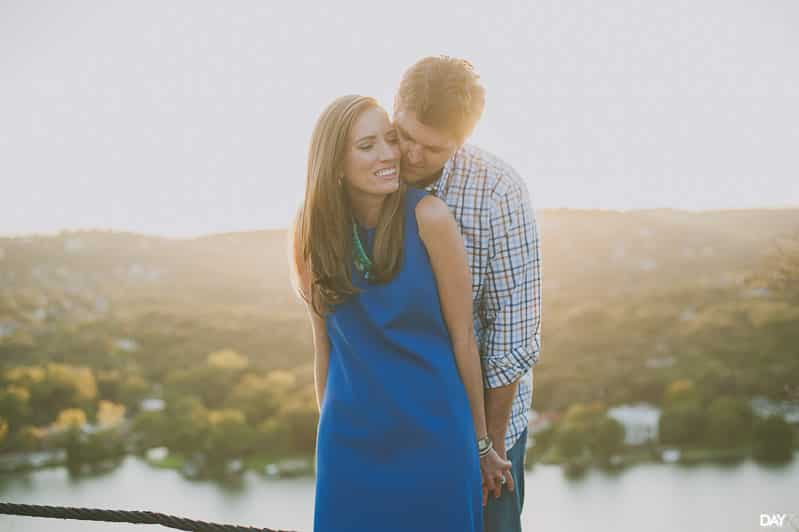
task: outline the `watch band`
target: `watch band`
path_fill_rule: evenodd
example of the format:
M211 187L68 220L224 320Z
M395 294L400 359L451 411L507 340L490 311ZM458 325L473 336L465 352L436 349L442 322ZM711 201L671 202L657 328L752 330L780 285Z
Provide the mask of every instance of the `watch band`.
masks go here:
M493 448L493 443L489 435L486 436L477 440L478 452L481 457L485 455Z

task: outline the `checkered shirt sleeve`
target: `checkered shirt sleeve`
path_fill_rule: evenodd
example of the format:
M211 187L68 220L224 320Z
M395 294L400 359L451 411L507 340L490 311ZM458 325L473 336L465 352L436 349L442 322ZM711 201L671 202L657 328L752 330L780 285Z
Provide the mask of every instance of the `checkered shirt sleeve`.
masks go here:
M479 313L483 326L482 344L480 350L484 371L484 387L489 388L505 386L517 381L537 362L540 348L541 292L540 244L532 206L525 189L520 186L512 186L491 198L488 225L490 230L488 262L484 282L484 290Z

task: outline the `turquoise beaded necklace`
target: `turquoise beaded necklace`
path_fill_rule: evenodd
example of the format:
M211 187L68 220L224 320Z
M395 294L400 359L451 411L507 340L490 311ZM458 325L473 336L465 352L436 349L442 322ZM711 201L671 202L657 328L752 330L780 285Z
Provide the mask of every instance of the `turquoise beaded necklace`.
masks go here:
M353 244L355 252L354 262L357 270L363 274L364 279L368 280L370 276L370 271L373 264L371 260L366 253L360 240L358 228L356 221L353 218L352 225L352 230Z

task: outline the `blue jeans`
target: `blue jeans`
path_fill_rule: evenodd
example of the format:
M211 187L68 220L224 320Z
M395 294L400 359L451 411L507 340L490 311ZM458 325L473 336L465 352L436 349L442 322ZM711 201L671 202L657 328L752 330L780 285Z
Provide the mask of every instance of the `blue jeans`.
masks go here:
M515 490L511 492L503 486L500 497L496 498L489 492L487 502L484 508L484 532L522 532L521 516L524 500L524 462L528 431L526 428L511 449L507 451L507 457L512 463L511 473L514 481Z

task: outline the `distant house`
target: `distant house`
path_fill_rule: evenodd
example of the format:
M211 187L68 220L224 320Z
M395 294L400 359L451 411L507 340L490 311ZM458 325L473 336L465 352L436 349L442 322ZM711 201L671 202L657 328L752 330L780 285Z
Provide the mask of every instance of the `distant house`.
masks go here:
M622 405L608 409L607 416L621 423L625 431L625 436L624 443L627 445L640 445L650 441L656 441L658 436L658 425L661 411L658 407L645 403L640 403L633 405Z
M315 466L309 459L303 458L295 458L291 459L285 459L276 463L271 463L264 466L263 473L268 477L281 477L285 478L303 476L312 474Z
M663 462L670 463L675 463L679 461L681 456L681 452L679 449L669 448L663 450L661 454L661 458Z
M155 398L146 398L141 401L140 406L140 410L147 412L155 412L164 410L165 406L165 402L161 399Z
M645 364L647 368L656 369L672 367L674 365L675 361L674 357L669 356L665 357L655 357L647 359Z
M226 462L225 467L225 472L228 474L241 474L244 470L244 462L240 459L233 459Z
M128 352L133 352L137 351L139 347L137 342L133 339L125 338L117 339L114 342L115 347L123 351Z
M159 462L164 460L168 457L169 453L168 448L163 446L159 447L148 448L145 454L147 460Z
M799 424L799 402L795 401L774 401L762 396L759 396L752 399L750 403L754 414L759 417L778 416L782 417L787 422L793 424Z
M85 434L92 434L103 431L103 427L98 423L86 423L80 427L80 431Z

